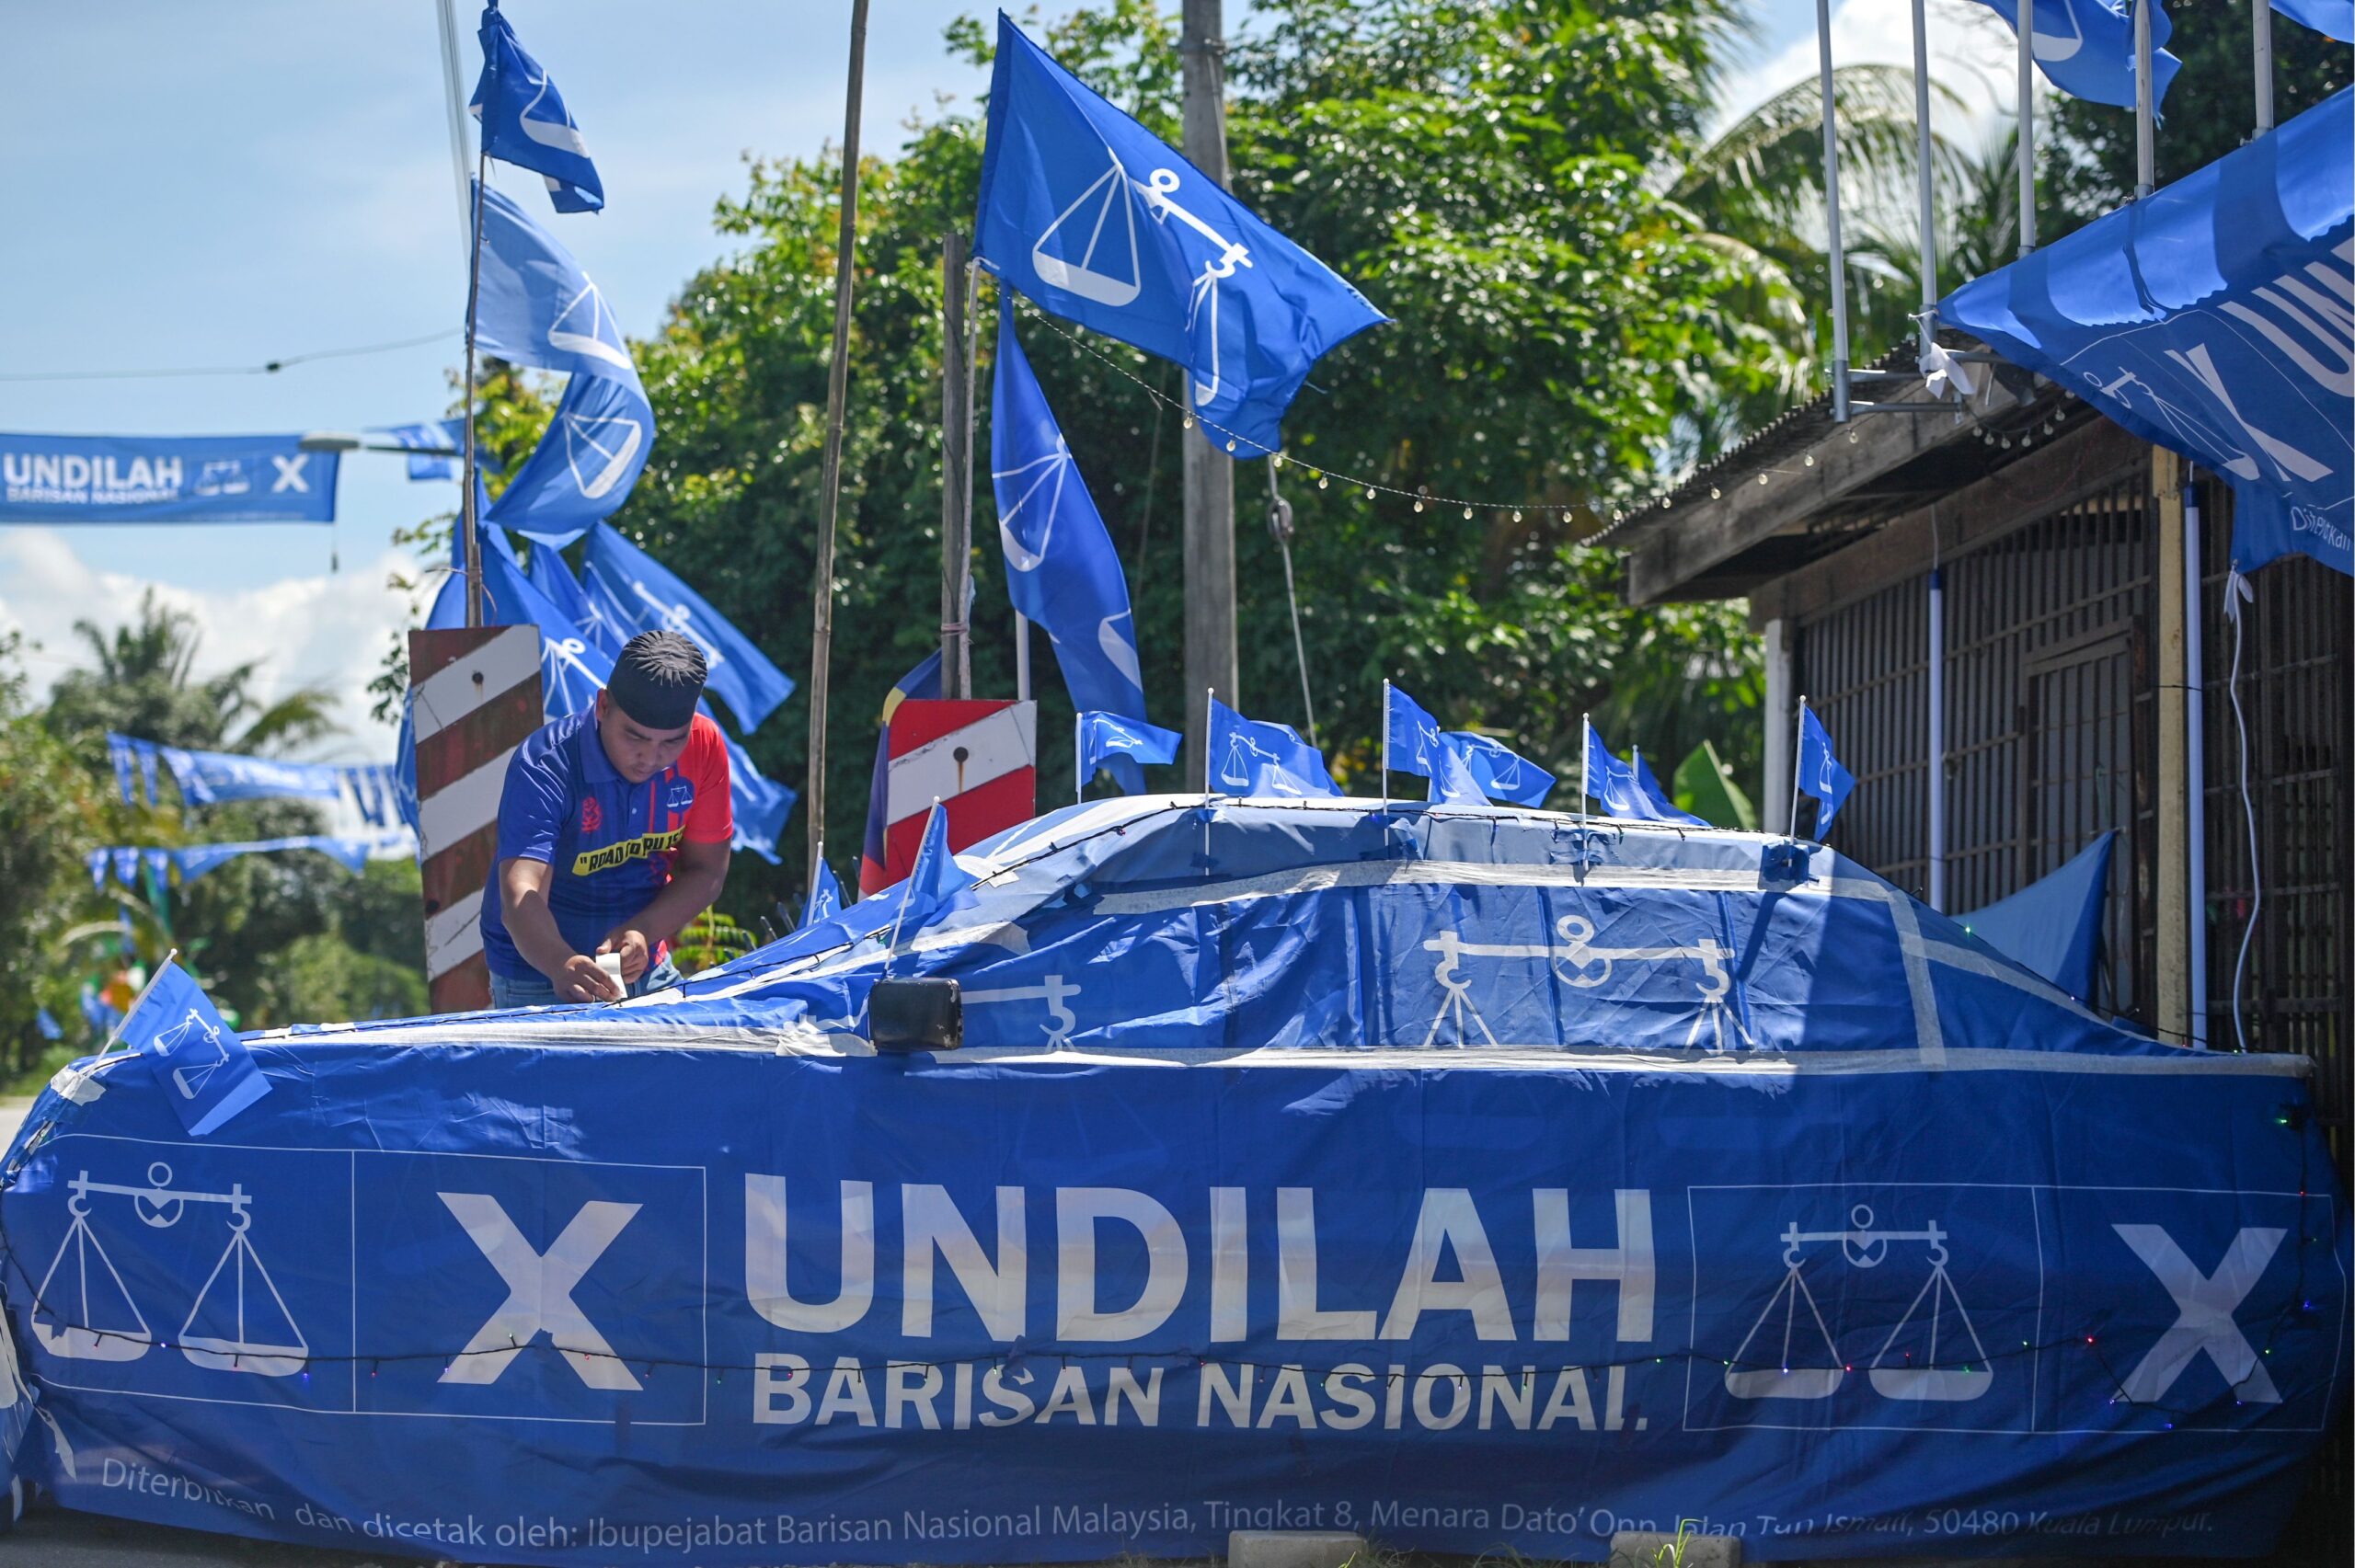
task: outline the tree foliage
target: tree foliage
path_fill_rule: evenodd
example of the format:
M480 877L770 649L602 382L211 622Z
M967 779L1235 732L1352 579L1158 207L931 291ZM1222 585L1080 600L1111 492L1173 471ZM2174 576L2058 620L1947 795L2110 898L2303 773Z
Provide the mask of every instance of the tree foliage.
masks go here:
M1727 238L1670 189L1699 148L1715 73L1738 24L1730 0L1626 3L1271 0L1229 50L1229 142L1238 195L1356 283L1396 320L1327 354L1285 423L1290 464L1273 474L1298 522L1292 554L1321 738L1339 774L1373 787L1381 680L1394 677L1452 724L1491 729L1567 774L1588 712L1614 738L1672 759L1713 735L1740 769L1754 767L1755 656L1736 606L1631 612L1619 601L1614 558L1578 539L1648 492L1694 422L1730 401L1783 395L1805 380L1805 317L1788 273ZM806 677L833 302L836 167L827 159L758 161L717 221L736 252L687 282L658 336L637 349L660 429L652 464L615 523L688 579L798 680ZM864 163L837 575L827 841L844 860L864 829L871 720L888 686L938 642L941 236L970 227L982 155L978 115L955 111L916 127L900 156ZM1019 332L1127 567L1155 716L1181 713L1180 441L1173 367L1024 310ZM1049 26L1047 46L1099 90L1174 140L1179 73L1173 22L1147 0L1111 0ZM1269 530L1269 465L1236 468L1243 707L1261 716L1303 721L1281 561ZM1010 624L987 479L987 407L978 417L976 690L1012 691ZM764 770L798 781L807 750L807 702L795 701L746 740ZM741 865L729 905L756 910L806 885L799 854L754 885ZM1070 711L1043 640L1037 659L1041 738L1068 733ZM1041 744L1040 802L1069 798L1067 749ZM950 48L985 59L990 36L971 18L950 29ZM1429 498L1367 497L1319 470Z

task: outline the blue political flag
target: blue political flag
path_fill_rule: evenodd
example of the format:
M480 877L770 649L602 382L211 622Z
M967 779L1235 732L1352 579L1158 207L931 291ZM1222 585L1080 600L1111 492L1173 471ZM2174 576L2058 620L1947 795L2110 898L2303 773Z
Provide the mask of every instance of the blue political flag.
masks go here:
M1233 434L1236 458L1260 457L1281 447L1280 420L1316 360L1345 338L1387 319L1349 283L1259 219L1174 150L1093 91L1036 45L1001 11L977 216L976 258L1048 311L1186 366L1187 402L1208 422Z
M2351 87L2188 176L1962 287L1938 304L1939 320L1974 333L2011 361L2049 377L2141 439L2188 456L2227 478L2234 496L2233 563L2243 573L2287 554L2306 554L2342 572L2355 572L2355 334L2348 307L2355 293L2355 94Z
M546 433L490 508L488 519L538 543L559 546L570 544L625 503L650 457L655 433L653 411L636 376L574 375L567 385Z
M2355 0L2271 0L2271 8L2306 27L2341 42L2355 42Z
M45 1040L54 1042L62 1038L63 1032L62 1027L44 1006L37 1008L35 1024L38 1031Z
M1542 807L1554 786L1556 777L1489 736L1468 732L1444 732L1444 737L1460 754L1484 794L1490 798L1532 807Z
M902 888L893 923L891 941L895 946L903 933L912 934L949 908L959 896L974 885L975 877L957 862L948 846L947 813L936 801L931 810L913 865Z
M600 177L588 154L586 143L549 74L520 44L511 26L493 4L486 7L477 31L485 63L468 109L480 122L481 148L488 156L542 174L556 209L561 212L599 212L605 204Z
M2032 52L2041 74L2055 86L2077 97L2131 109L2136 105L2133 6L2138 0L2035 0ZM2151 34L2155 71L2154 107L2161 103L2182 62L2163 48L2171 36L2171 24L2161 0L2139 0L2152 7ZM2017 0L1981 0L2006 22L2017 37Z
M1630 769L1637 788L1651 808L1651 820L1697 827L1709 827L1706 820L1676 806L1668 791L1662 787L1643 758L1639 748L1631 748Z
M1340 795L1321 755L1289 727L1277 722L1250 720L1213 697L1210 701L1208 790L1212 793L1246 796L1315 797Z
M1590 721L1584 727L1584 792L1603 803L1604 813L1611 818L1630 820L1655 820L1651 805L1638 786L1632 767L1613 753Z
M435 454L463 452L465 422L458 418L396 426L373 428L369 433L382 437L389 443L419 452L407 459L407 475L411 481L459 478L461 456ZM500 464L486 452L477 451L477 467L500 473Z
M332 451L304 451L302 436L129 437L0 433L0 524L29 522L110 523L189 522L331 522L334 519L339 454Z
M817 866L810 891L797 930L807 930L839 914L844 905L842 887L830 865L821 860Z
M1146 709L1129 593L1118 555L1052 413L1019 346L1012 310L1001 310L992 423L992 470L1010 598L1017 611L1046 630L1075 710L1097 710L1143 721ZM1134 761L1116 754L1106 762L1125 793L1141 793L1143 777Z
M557 548L535 544L529 555L525 573L527 579L549 600L568 622L582 632L591 644L601 647L609 655L617 654L624 639L605 643L589 624L590 608L587 596Z
M896 682L887 694L881 708L870 782L870 793L858 881L862 896L882 889L888 863L890 728L894 714L902 702L910 700L935 700L941 696L942 653L936 647Z
M590 534L582 582L587 597L612 627L625 638L650 629L684 633L702 648L707 664L706 689L725 702L741 727L750 734L795 690L795 684L758 647L677 577L609 525L599 522Z
M1800 736L1798 749L1797 775L1798 789L1819 801L1821 807L1812 835L1819 843L1827 838L1835 818L1855 785L1855 776L1834 756L1828 733L1810 707L1800 704Z
M479 350L519 365L568 373L624 377L636 385L638 374L610 305L569 250L528 217L517 204L492 187L482 188L482 237L476 337Z
M1097 770L1118 761L1126 761L1132 773L1140 763L1166 764L1174 761L1182 738L1178 733L1117 714L1096 710L1083 710L1075 716L1076 784L1083 789ZM1124 779L1121 786L1125 793L1141 793L1141 779L1134 789Z
M154 1078L191 1137L205 1137L271 1090L236 1031L228 1027L194 979L167 959L121 1025L123 1042L147 1058Z
M1453 805L1487 805L1488 797L1468 765L1467 753L1449 741L1431 715L1395 683L1385 682L1385 733L1390 768L1427 777L1430 782L1428 798L1434 803Z

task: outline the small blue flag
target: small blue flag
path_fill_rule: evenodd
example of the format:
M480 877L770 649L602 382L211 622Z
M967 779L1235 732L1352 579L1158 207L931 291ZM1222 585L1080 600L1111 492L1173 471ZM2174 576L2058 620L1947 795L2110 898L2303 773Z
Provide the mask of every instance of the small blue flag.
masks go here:
M456 418L376 428L371 433L384 436L388 443L426 452L464 452L465 420ZM443 455L411 455L407 461L407 475L411 481L458 479L461 457ZM477 451L477 466L500 473L500 464L486 452Z
M2055 86L2077 97L2131 109L2136 103L2133 3L2152 6L2151 32L2155 75L2154 109L2161 103L2181 61L2162 48L2171 36L2171 23L2160 0L2035 0L2032 52L2041 74ZM2007 23L2017 37L2017 0L1981 0Z
M511 27L494 4L485 8L478 31L485 64L468 109L480 120L483 150L487 155L542 174L558 212L602 211L605 203L600 178L588 155L586 143L548 74L522 47Z
M992 466L1009 597L1018 612L1046 630L1075 710L1096 710L1142 722L1147 713L1129 594L1120 559L1056 421L1020 348L1011 310L1001 310L992 423ZM1106 761L1124 793L1142 793L1144 782L1136 762L1117 754Z
M1260 457L1281 446L1280 420L1318 358L1351 335L1387 319L1344 280L1258 218L1165 143L1085 86L1000 13L977 216L976 258L1051 313L1187 366L1188 404L1208 421L1234 433L1239 459Z
M609 525L598 523L590 534L582 584L588 599L625 639L646 630L668 630L682 633L702 647L707 664L706 688L725 702L741 727L750 734L794 691L795 685L761 649L670 571Z
M2271 8L2315 30L2341 42L2355 42L2355 0L2271 0Z
M1210 701L1209 750L1212 792L1244 796L1312 797L1341 795L1320 754L1289 727L1277 722L1250 720L1214 698Z
M224 1023L197 983L168 960L127 1017L121 1032L124 1042L147 1057L152 1072L190 1136L206 1137L272 1088L238 1035Z
M842 888L830 865L820 861L798 930L807 930L839 914L843 907Z
M1467 732L1444 732L1444 738L1458 750L1482 791L1490 798L1532 807L1542 807L1556 783L1554 775L1524 759L1491 737Z
M1855 776L1835 758L1828 734L1812 710L1803 703L1800 707L1800 734L1797 762L1797 780L1799 790L1819 801L1821 808L1814 827L1813 837L1819 843L1826 839L1835 818L1855 785Z
M1652 820L1698 827L1711 826L1706 820L1675 806L1671 796L1661 786L1642 756L1638 747L1631 750L1631 770L1637 788L1652 809Z
M1467 753L1449 741L1431 715L1395 683L1386 683L1385 735L1391 746L1389 765L1394 769L1423 776L1430 781L1428 797L1432 803L1453 805L1487 805L1488 797L1468 764Z
M557 547L569 544L619 509L629 497L650 455L655 435L654 414L637 377L575 375L568 383L545 435L489 509L488 519L534 541Z
M1182 738L1178 733L1117 714L1095 710L1079 711L1075 719L1077 758L1076 778L1082 787L1099 769L1117 760L1129 761L1132 773L1142 763L1166 764L1174 761ZM1136 789L1122 782L1125 793L1140 793L1142 780Z
M1591 722L1585 726L1585 793L1603 802L1607 817L1628 820L1653 820L1650 806L1637 784L1632 768L1611 751Z
M568 373L626 378L636 386L638 375L610 305L570 253L499 190L482 188L482 238L476 338L478 349L512 363Z
M35 1021L38 1031L45 1040L54 1042L62 1038L63 1030L45 1006L38 1008Z
M914 932L946 910L959 896L973 886L976 878L958 863L948 846L946 811L935 802L913 868L903 886L892 930L892 944L896 945L903 932Z

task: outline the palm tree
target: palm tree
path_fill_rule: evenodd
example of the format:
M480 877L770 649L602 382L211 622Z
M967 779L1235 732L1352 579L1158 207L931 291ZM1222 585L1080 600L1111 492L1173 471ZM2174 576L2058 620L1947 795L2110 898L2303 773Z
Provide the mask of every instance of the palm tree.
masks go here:
M1819 368L1829 357L1830 279L1822 194L1822 125L1819 84L1812 78L1791 84L1736 120L1676 168L1663 172L1667 190L1757 281L1747 297L1728 303L1741 317L1780 338L1791 372L1784 384L1751 396L1704 401L1694 411L1691 460L1704 461L1819 387ZM1840 149L1844 215L1913 211L1916 159L1913 82L1909 68L1859 63L1834 71L1835 131ZM1863 361L1882 346L1912 335L1909 297L1885 289L1857 289L1850 301L1852 360ZM1949 181L1955 159L1951 146L1933 130L1934 179ZM1949 90L1937 86L1941 103L1959 106Z
M46 723L60 738L86 741L109 729L175 746L260 754L282 753L337 732L327 690L307 684L265 704L252 690L264 661L248 661L200 681L193 673L201 638L193 615L160 603L151 588L143 597L136 621L107 631L89 620L76 621L75 630L95 657L96 669L74 670L57 682Z

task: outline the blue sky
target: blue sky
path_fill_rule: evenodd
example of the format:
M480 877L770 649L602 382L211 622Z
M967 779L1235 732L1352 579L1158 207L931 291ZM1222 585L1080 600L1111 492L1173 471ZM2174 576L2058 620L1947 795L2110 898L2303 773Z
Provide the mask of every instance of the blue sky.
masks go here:
M0 287L11 308L0 378L53 372L224 365L451 331L416 349L296 366L273 375L69 382L0 380L0 430L201 434L356 428L439 416L460 357L465 265L431 0L246 0L235 6L127 0L101 6L18 6L0 10L0 56L15 63L0 106L0 179L11 213L0 229ZM715 200L743 187L743 155L811 155L840 134L848 0L697 0L654 8L618 0L509 0L510 20L562 87L601 168L610 204L604 214L545 218L594 277L632 336L649 334L689 274L725 253L709 223ZM388 754L391 737L366 720L361 692L407 614L408 598L387 589L394 530L455 505L454 485L407 482L399 459L358 454L345 459L337 527L136 526L0 530L0 627L24 630L37 683L86 660L69 632L74 619L119 620L150 583L204 624L204 667L268 656L268 681L320 681L339 693L349 731L323 754L359 761ZM875 0L863 135L871 148L897 145L908 116L980 93L982 74L946 56L940 32L970 0ZM1761 41L1736 96L1752 97L1812 68L1813 6L1805 0L1768 0L1760 6ZM1845 0L1834 33L1857 57L1902 58L1905 7L1892 0ZM461 0L462 63L468 87L478 66L472 6ZM536 215L548 210L528 176L493 175Z

